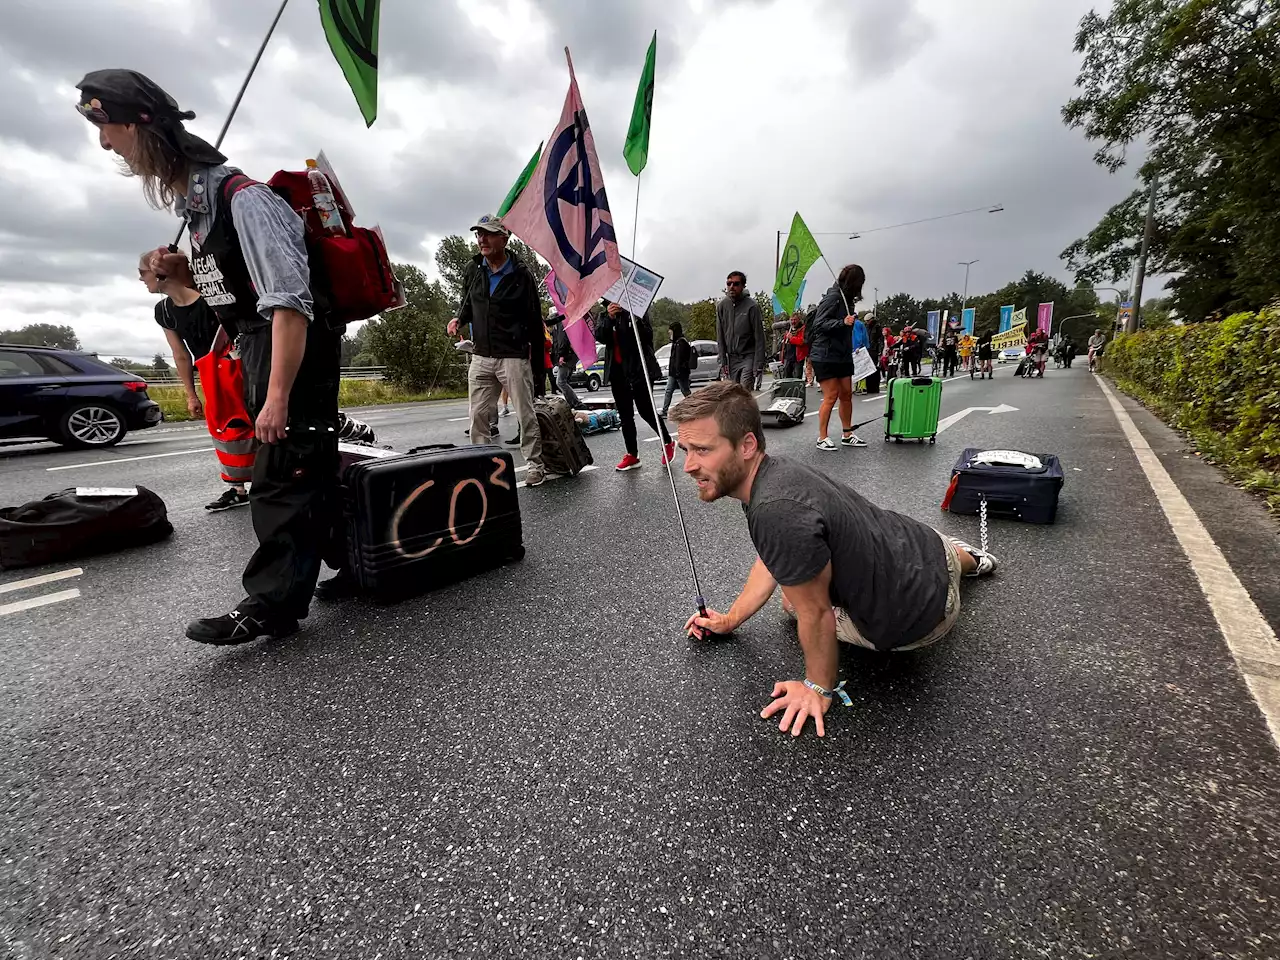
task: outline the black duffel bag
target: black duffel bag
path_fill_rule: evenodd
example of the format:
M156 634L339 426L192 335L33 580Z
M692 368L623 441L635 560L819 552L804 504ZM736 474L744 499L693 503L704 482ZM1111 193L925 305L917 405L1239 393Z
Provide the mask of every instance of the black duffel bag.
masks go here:
M169 537L173 532L163 500L150 489L139 487L96 491L92 488L70 488L18 507L0 508L0 568L28 567L154 543Z

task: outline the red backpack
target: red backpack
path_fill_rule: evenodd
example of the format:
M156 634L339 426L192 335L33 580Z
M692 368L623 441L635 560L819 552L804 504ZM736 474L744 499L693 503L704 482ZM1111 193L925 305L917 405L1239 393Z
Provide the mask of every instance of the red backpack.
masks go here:
M348 233L345 237L330 236L323 231L306 172L280 170L265 184L289 203L305 224L304 236L311 279L311 290L317 317L333 328L368 319L382 312L404 305L403 289L393 272L380 230L356 226L340 191L334 187L334 197ZM234 173L224 179L221 188L222 201L227 203L242 188L261 183L242 174Z

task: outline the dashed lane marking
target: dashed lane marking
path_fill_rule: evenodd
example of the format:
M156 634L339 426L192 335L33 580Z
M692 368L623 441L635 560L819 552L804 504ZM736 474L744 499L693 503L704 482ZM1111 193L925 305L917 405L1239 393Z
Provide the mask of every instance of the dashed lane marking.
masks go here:
M83 575L83 568L72 568L22 580L0 583L0 594L26 589Z
M1142 468L1180 545L1188 560L1222 634L1250 691L1266 720L1276 744L1280 747L1280 645L1275 634L1217 545L1127 412L1101 378L1098 382Z
M7 604L0 606L0 616L12 614L77 598L80 596L80 591L76 588Z

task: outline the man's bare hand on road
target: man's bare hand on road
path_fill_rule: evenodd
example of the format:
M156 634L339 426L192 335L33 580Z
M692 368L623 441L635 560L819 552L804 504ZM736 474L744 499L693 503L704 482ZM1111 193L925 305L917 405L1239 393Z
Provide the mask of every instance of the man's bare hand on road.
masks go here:
M825 735L823 718L833 700L824 697L808 687L800 680L776 682L772 695L775 699L762 710L761 717L766 719L780 711L785 711L779 725L781 732L789 731L794 738L799 736L808 718L812 717L819 738Z

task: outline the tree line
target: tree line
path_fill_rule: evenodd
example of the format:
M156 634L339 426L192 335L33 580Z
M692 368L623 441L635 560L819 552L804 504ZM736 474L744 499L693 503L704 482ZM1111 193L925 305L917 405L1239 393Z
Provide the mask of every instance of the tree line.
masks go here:
M1155 200L1147 273L1175 275L1167 285L1171 307L1188 322L1254 310L1280 298L1280 69L1280 6L1272 0L1115 0L1105 14L1091 12L1080 21L1074 48L1083 57L1076 85L1080 92L1062 108L1064 122L1099 144L1094 160L1113 173L1124 167L1135 144L1145 148L1146 158L1136 173L1141 186L1109 211L1088 235L1073 242L1061 253L1080 283L1095 284L1127 280L1139 255L1151 195Z

